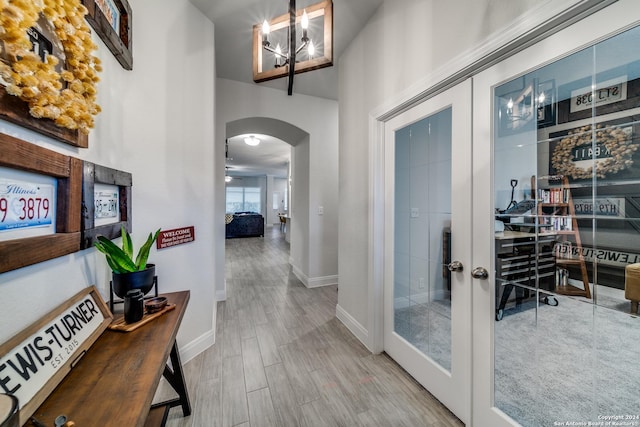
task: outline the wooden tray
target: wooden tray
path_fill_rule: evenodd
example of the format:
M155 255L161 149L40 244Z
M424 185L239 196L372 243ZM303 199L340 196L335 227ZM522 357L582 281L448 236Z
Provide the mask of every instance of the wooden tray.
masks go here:
M108 329L118 331L125 332L129 332L134 330L142 326L176 307L176 304L170 303L161 310L157 312L150 314L144 314L143 318L139 321L134 323L129 324L124 321L124 316L116 318L108 327Z

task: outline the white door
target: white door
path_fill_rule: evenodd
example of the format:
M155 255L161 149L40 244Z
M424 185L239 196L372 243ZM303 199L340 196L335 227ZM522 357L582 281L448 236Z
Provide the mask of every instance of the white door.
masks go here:
M625 265L640 252L640 223L638 210L631 207L640 187L640 111L636 86L640 84L640 27L634 27L640 14L640 1L622 0L484 71L473 78L473 266L487 269L488 279L473 279L473 422L475 426L640 425L640 405L636 386L640 383L637 356L640 351L640 318L629 314L629 303L624 296Z
M471 258L471 83L467 81L428 100L385 123L385 203L384 350L464 422L470 421L471 290L469 270Z

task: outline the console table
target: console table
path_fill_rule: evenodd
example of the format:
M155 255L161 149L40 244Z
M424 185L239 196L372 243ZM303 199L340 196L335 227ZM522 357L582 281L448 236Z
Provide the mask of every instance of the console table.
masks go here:
M63 380L34 413L32 417L50 427L57 416L64 415L78 426L163 426L170 407L181 406L184 416L190 415L191 409L176 341L176 336L190 296L189 290L161 295L168 297L168 302L176 304L176 308L131 332L105 330ZM161 376L165 377L178 394L178 398L152 406L152 401L158 386ZM170 357L171 367L166 364ZM33 425L28 421L25 426Z

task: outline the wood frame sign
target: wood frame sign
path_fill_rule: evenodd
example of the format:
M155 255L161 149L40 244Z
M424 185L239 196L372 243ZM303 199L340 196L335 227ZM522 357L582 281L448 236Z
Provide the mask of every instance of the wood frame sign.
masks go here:
M132 205L131 201L132 185L132 174L85 161L83 165L82 204L82 228L81 249L92 248L97 236L101 235L111 240L121 236L121 226L124 226L127 231L131 232L132 226ZM106 184L117 186L118 198L119 221L109 224L96 226L96 209L95 190L96 184Z
M56 214L55 234L41 236L20 238L0 242L0 273L16 269L72 253L80 250L80 215L82 191L82 161L35 145L10 136L0 133L0 166L55 178L57 182L57 196L55 206L50 207Z
M112 321L113 317L94 285L79 292L67 301L0 346L0 392L11 394L18 398L20 407L20 426L25 423L87 351Z
M132 44L132 11L127 0L81 0L81 3L88 9L87 20L123 68L131 71L133 67Z

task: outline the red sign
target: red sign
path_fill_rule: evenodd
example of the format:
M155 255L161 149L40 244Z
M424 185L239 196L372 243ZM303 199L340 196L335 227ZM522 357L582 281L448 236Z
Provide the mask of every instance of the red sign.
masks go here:
M194 226L189 226L176 229L168 230L163 230L159 233L157 241L157 249L161 249L182 244L191 242L195 240L195 235Z

